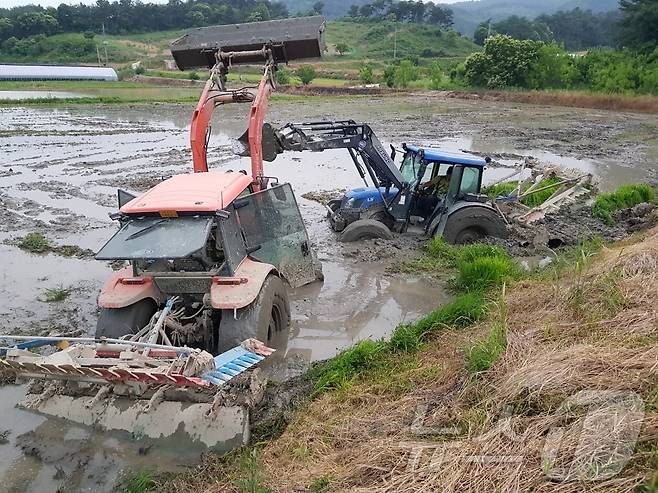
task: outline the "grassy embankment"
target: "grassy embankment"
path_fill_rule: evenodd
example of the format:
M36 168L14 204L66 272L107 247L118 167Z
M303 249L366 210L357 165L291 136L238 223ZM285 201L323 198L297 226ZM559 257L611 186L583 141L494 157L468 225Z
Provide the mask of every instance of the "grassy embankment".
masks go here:
M607 491L655 493L658 488L658 317L654 302L658 293L658 227L622 243L606 246L592 241L562 253L550 267L532 274L523 273L502 249L486 245L452 247L436 239L429 244L425 258L426 268L452 271L456 300L414 323L397 327L390 341L364 341L310 371L314 384L312 397L294 413L284 428L280 422L258 432L255 445L222 458L210 454L196 470L154 484L157 491L409 491L558 491L562 492ZM625 203L629 190L598 200L610 212L645 199L640 195ZM414 471L408 467L413 446L422 451ZM555 482L568 470L572 481ZM630 448L626 454L621 443L631 437ZM560 443L546 441L562 434ZM638 432L637 444L631 439Z

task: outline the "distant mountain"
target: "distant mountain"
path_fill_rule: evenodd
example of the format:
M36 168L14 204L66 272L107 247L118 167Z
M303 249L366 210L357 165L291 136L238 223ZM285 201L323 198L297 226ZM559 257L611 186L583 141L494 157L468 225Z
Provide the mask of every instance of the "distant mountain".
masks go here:
M330 18L340 18L345 16L352 5L356 4L360 6L365 4L372 3L372 0L324 0L324 15ZM293 15L299 12L306 12L312 9L313 5L320 0L278 0L285 4L291 15Z
M532 18L545 13L552 13L562 10L566 11L578 8L595 12L604 12L618 9L618 0L544 0L540 1L530 0L474 0L445 5L453 10L454 14L455 29L468 36L472 36L475 29L479 23L490 18L495 21L514 15Z

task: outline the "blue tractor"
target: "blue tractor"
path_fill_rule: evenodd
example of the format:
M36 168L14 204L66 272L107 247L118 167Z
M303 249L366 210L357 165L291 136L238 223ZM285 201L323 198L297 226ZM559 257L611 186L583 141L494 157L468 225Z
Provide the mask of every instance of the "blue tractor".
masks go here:
M292 150L322 151L327 149L346 148L366 186L348 191L341 199L330 201L328 205L328 216L333 229L340 232L340 240L346 242L372 238L390 238L393 232L416 230L428 236L441 236L449 243L471 243L487 236L507 237L506 222L495 207L481 191L482 178L486 163L484 159L463 153L451 153L436 149L403 144L403 158L399 169L395 164L396 150L392 145L390 154L386 151L369 126L348 120L336 122L317 122L298 124L288 124L274 133L277 151ZM366 179L367 174L374 186L368 186Z

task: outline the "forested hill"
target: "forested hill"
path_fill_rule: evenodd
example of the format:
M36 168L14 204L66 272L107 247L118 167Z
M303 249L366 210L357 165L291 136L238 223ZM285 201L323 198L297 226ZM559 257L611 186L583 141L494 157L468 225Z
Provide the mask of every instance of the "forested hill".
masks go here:
M334 19L344 17L352 6L353 5L361 6L372 2L372 0L326 0L322 3L324 4L323 13L328 17ZM282 0L282 2L287 8L291 14L303 13L312 11L319 0Z
M490 19L496 21L514 15L527 17L532 19L543 14L550 14L560 10L569 11L578 8L595 12L606 12L618 9L618 0L474 0L444 5L454 12L454 27L463 34L471 37L475 29L480 22ZM324 6L323 13L330 18L339 18L347 15L353 5L361 7L367 4L379 3L383 5L393 3L391 0L340 0L323 1ZM281 0L291 14L312 11L318 2L317 0ZM441 0L437 0L433 3L441 4Z
M543 0L539 1L531 0L478 0L454 3L448 6L453 10L454 25L457 30L471 37L475 29L480 22L490 19L496 21L515 15L532 19L543 14L550 14L561 10L568 11L578 8L595 12L605 12L619 9L618 0Z

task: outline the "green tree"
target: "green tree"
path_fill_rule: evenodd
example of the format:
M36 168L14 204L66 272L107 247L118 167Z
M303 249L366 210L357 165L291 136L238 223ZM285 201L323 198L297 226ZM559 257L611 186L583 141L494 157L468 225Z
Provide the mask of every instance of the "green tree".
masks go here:
M387 87L394 87L395 85L395 78L396 68L398 68L394 65L387 65L384 70L383 79Z
M315 79L317 75L315 70L312 66L307 65L297 68L296 74L302 81L303 85L307 85L311 83Z
M0 17L0 41L7 39L12 36L14 28L13 24L10 19L4 17Z
M374 80L374 75L372 67L370 64L365 63L360 66L359 71L359 77L361 81L365 84L372 84Z
M620 0L620 8L622 12L622 19L620 23L620 41L626 46L642 49L648 51L652 51L658 44L658 0Z
M399 65L395 70L394 80L395 82L395 86L403 88L407 88L411 82L417 80L418 76L418 70L417 66L412 63L412 61L406 59L401 61Z
M336 50L341 56L348 52L352 51L351 50L350 46L346 43L344 42L340 42L336 44Z
M496 35L486 39L484 52L470 55L465 62L465 78L468 83L473 86L494 88L515 87L528 87L528 79L530 66L538 57L538 51L542 43L528 40L523 41L517 40L507 35Z
M445 79L443 70L439 62L435 61L430 68L429 76L430 80L430 89L437 90L441 89L444 85Z
M483 47L486 40L489 35L490 28L490 24L491 20L487 20L487 21L480 23L477 27L474 33L473 38L474 42Z
M27 12L17 16L14 25L15 32L18 37L26 37L40 34L49 35L55 33L59 26L57 20L52 16L39 12Z

